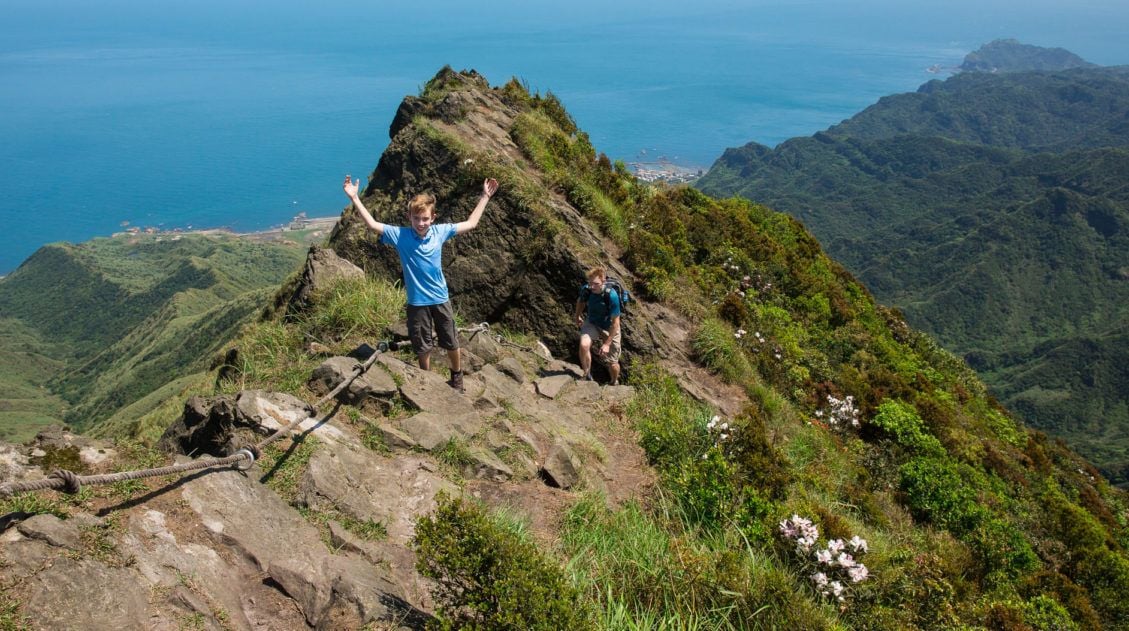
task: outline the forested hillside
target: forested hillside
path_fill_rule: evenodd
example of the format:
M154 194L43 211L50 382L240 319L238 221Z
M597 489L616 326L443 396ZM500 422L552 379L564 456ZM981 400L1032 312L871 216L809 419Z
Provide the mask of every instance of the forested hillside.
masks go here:
M0 434L11 440L27 439L47 423L65 421L81 429L89 428L160 387L187 374L207 368L210 358L250 316L260 310L270 291L299 266L304 248L296 243L258 243L227 236L188 235L174 239L143 235L100 239L76 245L63 243L44 246L0 283L0 379L7 385L0 414Z
M978 370L1001 400L1029 423L1065 439L1095 461L1109 478L1124 484L1129 455L1129 364L1119 361L1129 309L1129 187L1129 68L1076 68L1057 71L981 73L967 72L922 86L916 93L886 97L856 116L810 138L795 138L773 149L754 144L726 151L697 186L713 195L742 195L796 216L883 300L903 310L910 322L929 331Z

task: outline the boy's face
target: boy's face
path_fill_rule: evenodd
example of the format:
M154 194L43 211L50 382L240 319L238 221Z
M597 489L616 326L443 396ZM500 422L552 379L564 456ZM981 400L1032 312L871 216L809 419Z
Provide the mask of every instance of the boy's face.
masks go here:
M409 212L409 220L413 230L420 238L425 237L434 220L434 211L428 210L417 212Z
M590 291L595 294L599 294L602 293L605 280L605 277L597 275L592 277L588 279L589 287Z

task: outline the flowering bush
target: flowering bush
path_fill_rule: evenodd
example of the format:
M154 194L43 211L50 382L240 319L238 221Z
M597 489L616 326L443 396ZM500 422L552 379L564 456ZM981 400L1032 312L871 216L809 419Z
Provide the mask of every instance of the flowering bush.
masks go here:
M794 544L795 553L803 571L807 573L817 593L824 597L844 604L849 594L849 587L866 580L869 576L869 569L856 558L868 552L868 542L856 535L846 542L841 539L831 539L823 549L816 545L819 539L818 527L809 519L794 514L789 518L779 523L779 533L788 542Z
M859 410L855 404L854 397L849 395L842 399L829 394L827 398L827 407L815 411L816 418L827 423L832 429L844 429L851 428L856 429L860 426L859 417Z
M711 436L716 436L715 441L715 445L721 446L722 443L730 438L732 429L729 423L721 421L721 417L715 414L707 424L707 430Z

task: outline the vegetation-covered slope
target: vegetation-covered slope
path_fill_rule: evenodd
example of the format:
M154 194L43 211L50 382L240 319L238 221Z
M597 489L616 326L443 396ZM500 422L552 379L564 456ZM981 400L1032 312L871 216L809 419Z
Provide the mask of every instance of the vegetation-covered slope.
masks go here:
M394 139L366 194L378 205L398 184L388 177L390 164L401 165L403 181L416 181L420 169L441 178L440 189L494 174L503 182L494 221L544 221L556 243L586 243L579 235L597 226L607 253L621 252L646 313L659 304L694 322L689 333L696 359L748 393L744 412L726 419L684 394L661 367L664 358L636 352L631 381L641 393L624 413L636 426L664 491L652 507L609 508L600 501L576 504L566 519L561 556L595 608L598 626L705 628L902 628L970 625L998 628L1096 628L1129 624L1121 592L1129 587L1125 497L1072 452L1018 423L992 399L971 370L873 300L865 288L829 257L797 220L741 199L717 201L689 188L653 188L639 183L596 151L554 97L531 96L516 82L488 90L477 77L446 72L427 85L408 127L393 124ZM815 574L846 576L846 565L827 565L813 554L830 539L848 540L856 534L869 542L867 580L844 579L843 604ZM551 262L526 250L527 273L543 279L566 308L578 280L546 273ZM820 541L806 552L781 531L781 522L793 515L813 519ZM528 164L497 148L491 126L513 117L508 129ZM337 234L361 266L376 269L377 251L363 248ZM553 222L560 194L581 217L570 226ZM449 525L456 545L460 531L471 546L477 531L462 522ZM628 328L651 326L628 317ZM511 114L490 117L491 107Z
M82 244L52 244L39 249L21 267L0 282L0 312L5 316L0 342L4 356L0 372L12 387L5 390L3 429L10 439L25 439L43 425L64 420L82 429L90 428L116 411L180 376L206 368L212 356L262 304L267 295L263 290L273 287L299 266L304 249L297 244L259 243L228 237L185 236L175 240L148 236L98 239Z
M798 217L881 298L901 308L911 322L927 330L979 370L1007 407L1023 411L1025 421L1069 440L1116 482L1126 483L1126 374L1124 366L1096 360L1120 352L1109 346L1129 316L1129 269L1124 260L1129 236L1129 73L1123 68L1089 68L1058 72L966 73L924 85L917 93L887 97L848 121L810 138L791 139L773 150L755 145L729 150L697 185L713 195L745 195ZM1099 449L1092 431L1095 427L1114 441ZM1047 352L1071 347L1082 355Z

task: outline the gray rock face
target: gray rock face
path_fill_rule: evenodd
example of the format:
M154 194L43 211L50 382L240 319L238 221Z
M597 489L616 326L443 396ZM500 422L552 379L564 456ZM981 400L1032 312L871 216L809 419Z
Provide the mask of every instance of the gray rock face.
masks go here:
M553 376L543 377L538 379L534 382L538 393L547 398L555 400L565 386L574 382L574 377L567 375L551 375Z
M519 383L524 383L526 378L524 370L520 363L515 359L511 357L507 357L498 362L498 370L510 377L515 381Z
M94 629L120 629L125 621L144 621L147 617L150 589L128 568L108 566L93 560L81 559L74 563L53 565L29 578L28 597L24 605L25 615L35 620L38 628L83 631Z
M51 514L38 514L20 523L17 527L20 533L30 538L43 541L54 547L61 547L74 550L79 548L81 541L81 535L77 526L71 522L66 522Z
M424 371L387 355L382 355L376 362L385 365L391 373L398 376L403 383L400 391L405 400L416 408L424 412L431 412L444 416L453 416L474 412L473 400L455 391L448 385L444 377L434 372ZM468 383L468 394L470 389Z
M299 501L309 507L325 511L338 511L358 520L370 519L382 523L388 532L388 540L403 545L408 544L414 531L414 519L434 509L436 496L441 490L454 494L458 490L453 484L432 471L427 462L421 456L405 455L395 458L388 458L372 452L349 449L322 449L312 456L306 473L301 482Z
M311 416L315 412L303 401L289 394L250 390L244 391L233 397L225 395L210 398L192 397L187 401L181 418L167 429L157 446L163 450L179 453L199 455L225 456L246 445L255 444L267 435L297 420L310 419L301 429L308 429L317 423Z

